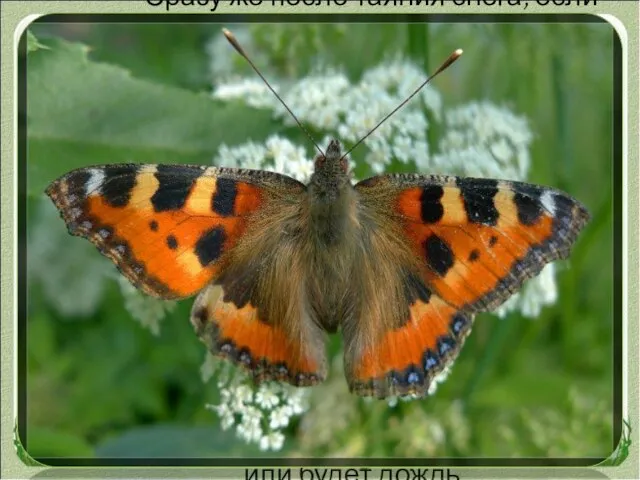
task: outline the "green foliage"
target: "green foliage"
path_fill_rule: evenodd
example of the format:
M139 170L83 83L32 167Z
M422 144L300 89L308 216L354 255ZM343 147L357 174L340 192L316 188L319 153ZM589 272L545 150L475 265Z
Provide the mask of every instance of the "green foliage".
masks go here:
M594 216L569 261L559 264L559 301L533 321L512 314L505 320L482 314L449 377L432 398L419 402L401 402L393 408L385 402L361 400L349 394L341 370L339 340L332 338L330 351L337 359L329 382L313 390L311 408L298 424L290 424L283 454L349 456L608 456L612 449L613 240L612 235L612 37L609 25L432 24L426 25L251 25L252 49L267 74L297 78L322 65L341 67L355 80L366 69L397 53L416 59L431 70L455 48L465 48L463 59L435 82L449 105L487 98L528 117L535 134L530 180L563 188L586 203ZM207 49L238 61L236 53L212 47L210 39L220 35L216 25L54 25L36 24L28 35L28 301L28 453L32 456L256 456L255 448L238 443L229 432L223 432L204 405L218 401L215 382L203 383L199 373L205 354L188 321L191 301L179 302L160 323L157 336L132 319L131 303L115 281L116 270L84 240L69 237L53 208L40 206L45 185L74 167L120 162L210 163L221 144L234 145L282 131L302 140L302 134L273 120L270 113L233 103L218 103L209 98Z
M216 105L204 92L196 93L184 89L152 83L132 77L129 72L118 66L93 62L87 58L88 48L82 44L70 43L60 39L51 39L46 42L49 48L33 51L28 57L28 80L27 84L29 133L28 146L31 159L46 159L46 161L28 161L28 194L38 197L49 182L72 168L94 164L123 162L132 163L197 163L212 157L221 142L236 143L245 140L249 131L252 138L262 139L274 130L269 117L237 105ZM247 130L230 130L227 125L243 124Z
M48 48L38 42L37 38L30 32L32 31L27 31L26 34L27 48L27 52L32 52L39 49L46 48Z
M107 440L96 447L96 456L118 458L138 457L147 458L200 458L245 456L258 457L264 455L256 448L249 448L238 440L232 432L220 432L219 426L194 426L163 424L128 429L124 434Z
M632 429L630 424L627 420L623 419L623 423L622 434L619 442L617 448L613 451L612 455L598 465L601 466L616 466L620 465L625 461L629 454L629 448L632 443L631 437Z

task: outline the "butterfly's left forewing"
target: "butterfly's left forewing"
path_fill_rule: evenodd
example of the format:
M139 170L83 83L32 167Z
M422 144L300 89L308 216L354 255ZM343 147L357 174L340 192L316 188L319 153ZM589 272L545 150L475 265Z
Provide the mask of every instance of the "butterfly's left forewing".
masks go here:
M292 179L274 174L270 177L270 182L261 182L259 172L201 166L116 164L79 169L66 174L50 184L46 191L61 212L71 234L87 238L106 256L112 260L123 274L136 286L149 294L167 299L182 298L195 294L218 275L226 252L233 248L248 226L248 220L268 204L275 190L274 183L285 185L295 193L303 190L304 186Z
M384 318L359 319L358 327L377 330L375 343L366 348L349 348L349 344L357 342L350 333L358 331L347 326L345 332L347 373L352 389L361 394L383 396L408 393L425 394L433 378L453 361L470 329L475 312L495 309L520 288L524 281L538 274L547 263L567 256L571 246L589 218L588 211L578 202L560 191L523 183L482 179L467 179L443 176L424 176L407 174L373 177L356 185L362 211L390 231L395 231L398 238L395 250L400 252L406 247L412 254L398 259L405 265L397 279L406 286L405 305L390 304L382 316L391 317L400 308L407 319L394 327L380 330L378 326L387 324Z

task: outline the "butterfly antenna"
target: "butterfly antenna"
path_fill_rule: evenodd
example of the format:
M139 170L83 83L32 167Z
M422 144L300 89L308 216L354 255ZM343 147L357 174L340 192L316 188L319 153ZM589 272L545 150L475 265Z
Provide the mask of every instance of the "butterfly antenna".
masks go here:
M388 114L362 138L358 141L341 157L344 158L383 124L388 119L412 99L424 87L434 78L441 73L457 60L462 55L463 51L462 49L457 49L444 61L440 67L419 86L410 95Z
M320 148L306 128L301 123L284 101L274 89L248 56L238 42L234 35L227 29L223 27L222 32L228 41L235 49L249 64L252 68L289 113L301 129L309 138L318 151L323 155L325 155L321 148Z

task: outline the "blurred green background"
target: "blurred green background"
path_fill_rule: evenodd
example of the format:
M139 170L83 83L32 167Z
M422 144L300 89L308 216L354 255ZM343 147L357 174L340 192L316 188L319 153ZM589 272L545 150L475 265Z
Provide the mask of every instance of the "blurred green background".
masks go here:
M382 60L399 53L431 72L454 48L464 48L465 56L435 82L446 106L486 99L527 117L535 136L529 180L564 189L586 204L593 217L568 260L558 265L559 301L532 320L515 313L502 320L490 314L481 315L449 377L432 398L389 407L386 402L366 402L349 394L341 371L333 371L328 383L313 390L309 412L288 427L285 448L274 456L515 457L607 457L613 449L613 155L613 34L609 24L434 23L430 24L253 24L248 29L258 50L254 56L269 76L301 78L318 64L341 67L353 80ZM117 283L115 270L87 241L67 235L62 219L42 198L45 185L72 168L102 163L129 162L210 163L221 142L233 145L286 130L270 115L233 103L208 101L214 73L207 47L225 24L37 24L29 29L43 48L30 41L28 60L28 115L27 202L28 222L27 448L33 457L198 457L253 456L261 453L220 429L216 415L203 407L218 400L215 382L203 383L199 370L206 354L188 321L192 300L180 301L160 323L157 335L134 319ZM243 61L229 46L226 59L248 73ZM330 351L339 356L340 340L334 337ZM83 60L81 43L88 48L89 60Z

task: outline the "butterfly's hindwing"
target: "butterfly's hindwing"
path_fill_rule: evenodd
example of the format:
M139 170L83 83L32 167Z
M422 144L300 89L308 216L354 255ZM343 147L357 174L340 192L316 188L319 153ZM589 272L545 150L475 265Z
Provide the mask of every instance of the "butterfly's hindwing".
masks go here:
M238 295L230 295L224 288L209 286L198 295L192 309L191 320L197 334L212 354L234 362L251 374L254 381L259 382L272 380L285 382L298 386L310 386L322 381L326 375L326 361L324 351L324 337L321 331L308 331L316 327L305 318L306 312L299 310L297 320L307 335L292 336L287 324L282 322L272 321L264 317L266 311L245 298L238 302Z

